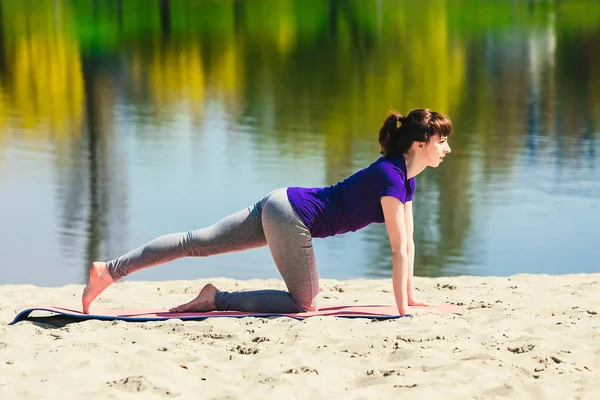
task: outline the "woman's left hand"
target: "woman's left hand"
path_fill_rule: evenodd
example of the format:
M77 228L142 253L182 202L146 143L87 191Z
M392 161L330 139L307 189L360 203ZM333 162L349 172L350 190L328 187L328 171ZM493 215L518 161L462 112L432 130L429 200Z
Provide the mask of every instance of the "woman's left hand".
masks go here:
M408 306L422 306L424 307L429 306L429 305L423 302L413 298L409 298L408 301Z

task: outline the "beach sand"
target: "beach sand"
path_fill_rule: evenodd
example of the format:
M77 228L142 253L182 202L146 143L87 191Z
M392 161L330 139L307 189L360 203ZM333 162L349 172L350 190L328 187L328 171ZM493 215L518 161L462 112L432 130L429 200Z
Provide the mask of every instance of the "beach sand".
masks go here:
M425 314L385 321L320 317L299 321L288 318L226 318L183 322L179 320L138 323L115 321L67 322L59 318L39 319L8 325L19 311L35 305L52 304L79 307L83 284L53 288L40 288L28 285L0 285L0 399L57 398L145 398L261 399L270 398L303 399L339 398L352 399L422 398L427 399L486 399L490 398L543 399L600 398L600 273L563 276L531 275L492 277L415 278L420 298L431 303L462 303L470 308L465 316ZM122 281L110 287L91 306L102 308L145 309L167 308L192 299L207 280L191 281L148 282ZM391 280L324 280L322 284L323 304L394 304ZM283 288L281 280L238 281L220 278L210 280L223 290Z

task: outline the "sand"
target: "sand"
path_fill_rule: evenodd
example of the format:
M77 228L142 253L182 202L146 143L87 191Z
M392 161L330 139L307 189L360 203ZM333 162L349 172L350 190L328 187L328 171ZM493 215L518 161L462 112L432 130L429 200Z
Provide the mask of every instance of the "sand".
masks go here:
M59 318L40 318L7 325L20 310L42 304L79 305L82 284L47 289L28 285L0 285L0 399L59 398L145 398L262 399L269 398L306 399L334 398L355 399L421 398L426 399L486 399L490 398L541 399L600 398L600 316L599 273L561 276L523 275L507 277L416 278L420 298L433 303L462 303L470 307L466 316L426 314L386 321L320 317L299 321L288 318L211 319L185 322L178 320L138 323L114 321L68 322ZM91 307L141 309L167 308L191 299L207 280L156 282L120 282L110 287ZM324 301L330 304L394 304L390 280L322 280ZM283 287L279 280L238 281L220 278L211 281L224 290Z

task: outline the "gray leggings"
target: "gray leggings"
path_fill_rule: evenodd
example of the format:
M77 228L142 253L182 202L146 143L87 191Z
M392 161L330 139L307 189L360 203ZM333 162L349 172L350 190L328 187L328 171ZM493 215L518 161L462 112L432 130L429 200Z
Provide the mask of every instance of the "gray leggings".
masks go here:
M311 234L293 209L288 199L286 189L279 189L270 193L254 205L229 216L209 227L185 233L178 233L162 236L114 260L108 262L109 271L115 281L138 270L184 257L201 257L261 247L268 245L273 258L289 292L274 290L267 290L236 292L218 292L215 298L216 309L220 311L228 310L273 313L292 313L318 309L315 299L319 292L319 285Z

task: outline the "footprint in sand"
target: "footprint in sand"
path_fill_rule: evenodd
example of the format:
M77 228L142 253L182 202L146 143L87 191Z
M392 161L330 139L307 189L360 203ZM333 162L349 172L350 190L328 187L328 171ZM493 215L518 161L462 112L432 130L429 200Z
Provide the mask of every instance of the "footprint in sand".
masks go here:
M316 373L314 374L318 375L318 371L316 369L306 366L301 366L303 367L296 368L292 368L288 370L284 371L284 373L289 374L297 374Z
M241 345L237 345L236 347L231 349L230 351L235 351L239 353L239 354L248 355L253 355L258 353L259 349L255 347L249 347Z
M510 347L512 346L507 347L507 350L511 352L516 354L520 354L532 351L535 347L535 345L531 344L525 344L521 346L516 346Z
M159 395L166 397L174 397L180 395L168 389L158 387L151 383L148 379L143 376L131 376L120 380L107 382L108 386L117 389L128 392L141 392L149 390Z
M505 384L492 388L488 390L483 393L484 396L497 397L507 397L514 393L513 392L514 390L512 386L508 384Z

